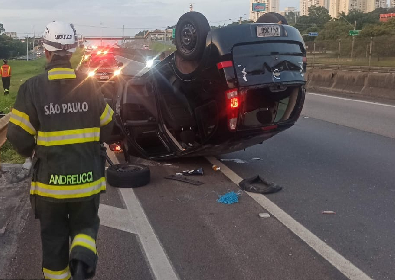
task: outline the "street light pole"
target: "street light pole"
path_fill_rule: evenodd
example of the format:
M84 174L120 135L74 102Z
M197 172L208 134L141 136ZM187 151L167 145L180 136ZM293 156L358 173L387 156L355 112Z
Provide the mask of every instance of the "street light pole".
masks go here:
M29 47L28 43L29 45L28 41L29 43L28 38L29 40L28 34L26 38L28 39L26 39L27 45L27 52L26 59L28 62L29 58Z
M124 47L125 42L124 33L125 29L125 25L123 25L122 38L122 47Z
M103 35L102 22L100 22L101 36L101 41L100 45L102 48L103 44Z

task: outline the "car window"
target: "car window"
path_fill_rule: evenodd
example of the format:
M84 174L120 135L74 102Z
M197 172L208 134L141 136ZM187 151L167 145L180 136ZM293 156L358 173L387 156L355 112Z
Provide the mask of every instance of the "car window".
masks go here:
M294 55L303 56L303 53L301 49L301 46L297 44L273 42L274 43L265 43L249 45L236 46L234 55L240 57L245 56L249 56L249 57L253 56L282 55Z

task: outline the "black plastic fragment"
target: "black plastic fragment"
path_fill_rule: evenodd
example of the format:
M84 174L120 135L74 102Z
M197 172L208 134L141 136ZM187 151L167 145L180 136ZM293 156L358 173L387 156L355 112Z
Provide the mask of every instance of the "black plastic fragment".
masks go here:
M190 179L183 176L177 175L170 175L165 177L165 179L167 179L179 181L187 183L198 186L204 184L204 183L199 181Z
M253 177L245 179L239 183L240 188L245 191L263 194L268 194L275 193L283 189L282 188L282 187L274 183L269 183L258 175Z

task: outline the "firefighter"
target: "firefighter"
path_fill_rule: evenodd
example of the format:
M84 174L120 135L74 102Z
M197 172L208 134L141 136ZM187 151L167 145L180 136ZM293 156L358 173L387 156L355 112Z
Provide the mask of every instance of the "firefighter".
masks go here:
M7 136L17 152L26 157L33 156L30 198L36 218L40 220L43 257L42 268L45 279L81 279L89 279L94 276L97 262L97 252L96 241L100 222L98 217L99 195L107 189L104 174L105 155L102 150L102 144L111 133L113 122L113 111L105 101L94 79L88 79L72 69L70 59L77 46L76 32L73 25L55 21L48 24L43 35L43 43L46 58L48 62L45 73L29 79L20 87L10 120Z
M11 73L11 68L8 64L7 60L3 60L3 64L1 68L0 69L2 80L4 92L4 96L5 95L9 94L10 83Z

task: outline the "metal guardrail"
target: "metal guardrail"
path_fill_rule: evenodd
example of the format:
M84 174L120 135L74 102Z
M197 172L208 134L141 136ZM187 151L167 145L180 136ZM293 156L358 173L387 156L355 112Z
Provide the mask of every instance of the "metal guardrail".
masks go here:
M8 125L11 113L9 113L0 118L0 147L2 147L6 141L7 140L6 137Z
M350 71L361 72L382 73L395 73L395 68L393 67L378 67L360 66L356 66L338 65L334 64L330 65L324 64L319 64L309 65L308 63L308 69L314 69L333 70Z

